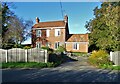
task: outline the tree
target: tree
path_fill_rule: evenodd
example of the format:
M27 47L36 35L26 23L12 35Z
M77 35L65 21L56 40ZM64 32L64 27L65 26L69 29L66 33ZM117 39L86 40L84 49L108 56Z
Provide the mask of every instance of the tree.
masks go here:
M10 9L8 4L7 3L3 3L2 6L2 48L5 48L18 47L18 45L21 45L21 42L25 41L28 36L30 36L30 31L28 30L32 29L30 27L32 26L33 22L30 20L25 20L21 18L17 18L19 17L15 15Z
M6 33L5 31L4 41L5 43L9 43L10 44L11 42L11 45L15 45L13 46L18 47L19 44L20 46L22 42L25 41L30 34L30 31L28 30L31 30L27 28L30 28L32 25L32 21L28 20L24 21L26 20L20 19L16 16L12 17L11 16L10 21L9 28L8 29Z
M2 11L1 2L0 5L0 49L2 46Z
M95 46L93 47L97 47L96 48L105 50L110 51L114 51L119 49L120 39L118 38L120 38L119 34L120 36L120 31L118 31L120 28L120 24L117 23L120 23L120 17L119 17L120 15L119 14L120 2L104 2L101 4L101 8L96 7L94 10L94 12L95 18L92 19L88 22L87 22L85 26L88 31L90 31L89 42L90 40L90 46L93 45Z

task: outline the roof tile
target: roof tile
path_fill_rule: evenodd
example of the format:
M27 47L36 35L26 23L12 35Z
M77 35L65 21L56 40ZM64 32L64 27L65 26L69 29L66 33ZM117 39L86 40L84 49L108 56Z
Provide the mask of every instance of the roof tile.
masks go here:
M34 25L33 28L39 28L52 27L61 27L65 26L65 22L63 21L50 21L48 22L39 22L39 23Z
M88 34L72 34L67 41L68 42L88 42Z

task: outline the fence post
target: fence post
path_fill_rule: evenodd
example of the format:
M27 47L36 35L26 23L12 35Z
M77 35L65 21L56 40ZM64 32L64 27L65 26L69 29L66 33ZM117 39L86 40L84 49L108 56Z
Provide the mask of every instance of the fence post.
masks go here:
M45 52L45 63L49 62L48 61L48 57L47 50L43 51Z
M110 52L110 61L113 61L113 52Z
M5 50L6 56L6 64L8 61L8 52L7 51L9 50Z
M28 57L27 48L25 51L25 62L28 62Z

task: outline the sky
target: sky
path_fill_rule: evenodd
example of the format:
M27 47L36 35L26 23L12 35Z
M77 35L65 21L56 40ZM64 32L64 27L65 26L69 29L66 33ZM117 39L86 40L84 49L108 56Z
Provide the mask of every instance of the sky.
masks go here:
M13 3L16 8L14 9L13 10L17 16L21 17L26 20L30 20L29 19L33 21L35 25L35 18L38 17L39 17L40 21L43 22L48 21L52 21L63 20L63 16L62 15L60 2L15 2ZM94 17L94 13L93 10L96 6L100 7L101 2L61 2L62 6L63 15L67 14L68 16L68 18L69 30L71 34L83 34L88 32L85 27L86 21L88 21ZM30 43L30 39L26 41L28 42L26 43Z

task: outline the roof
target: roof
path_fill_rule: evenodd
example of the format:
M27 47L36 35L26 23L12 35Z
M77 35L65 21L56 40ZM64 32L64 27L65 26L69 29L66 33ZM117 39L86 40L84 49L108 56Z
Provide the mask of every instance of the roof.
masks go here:
M50 21L48 22L39 22L39 23L34 25L33 28L39 28L52 27L61 27L65 26L65 22L63 21Z
M72 35L68 38L67 42L88 42L88 34L70 34Z

